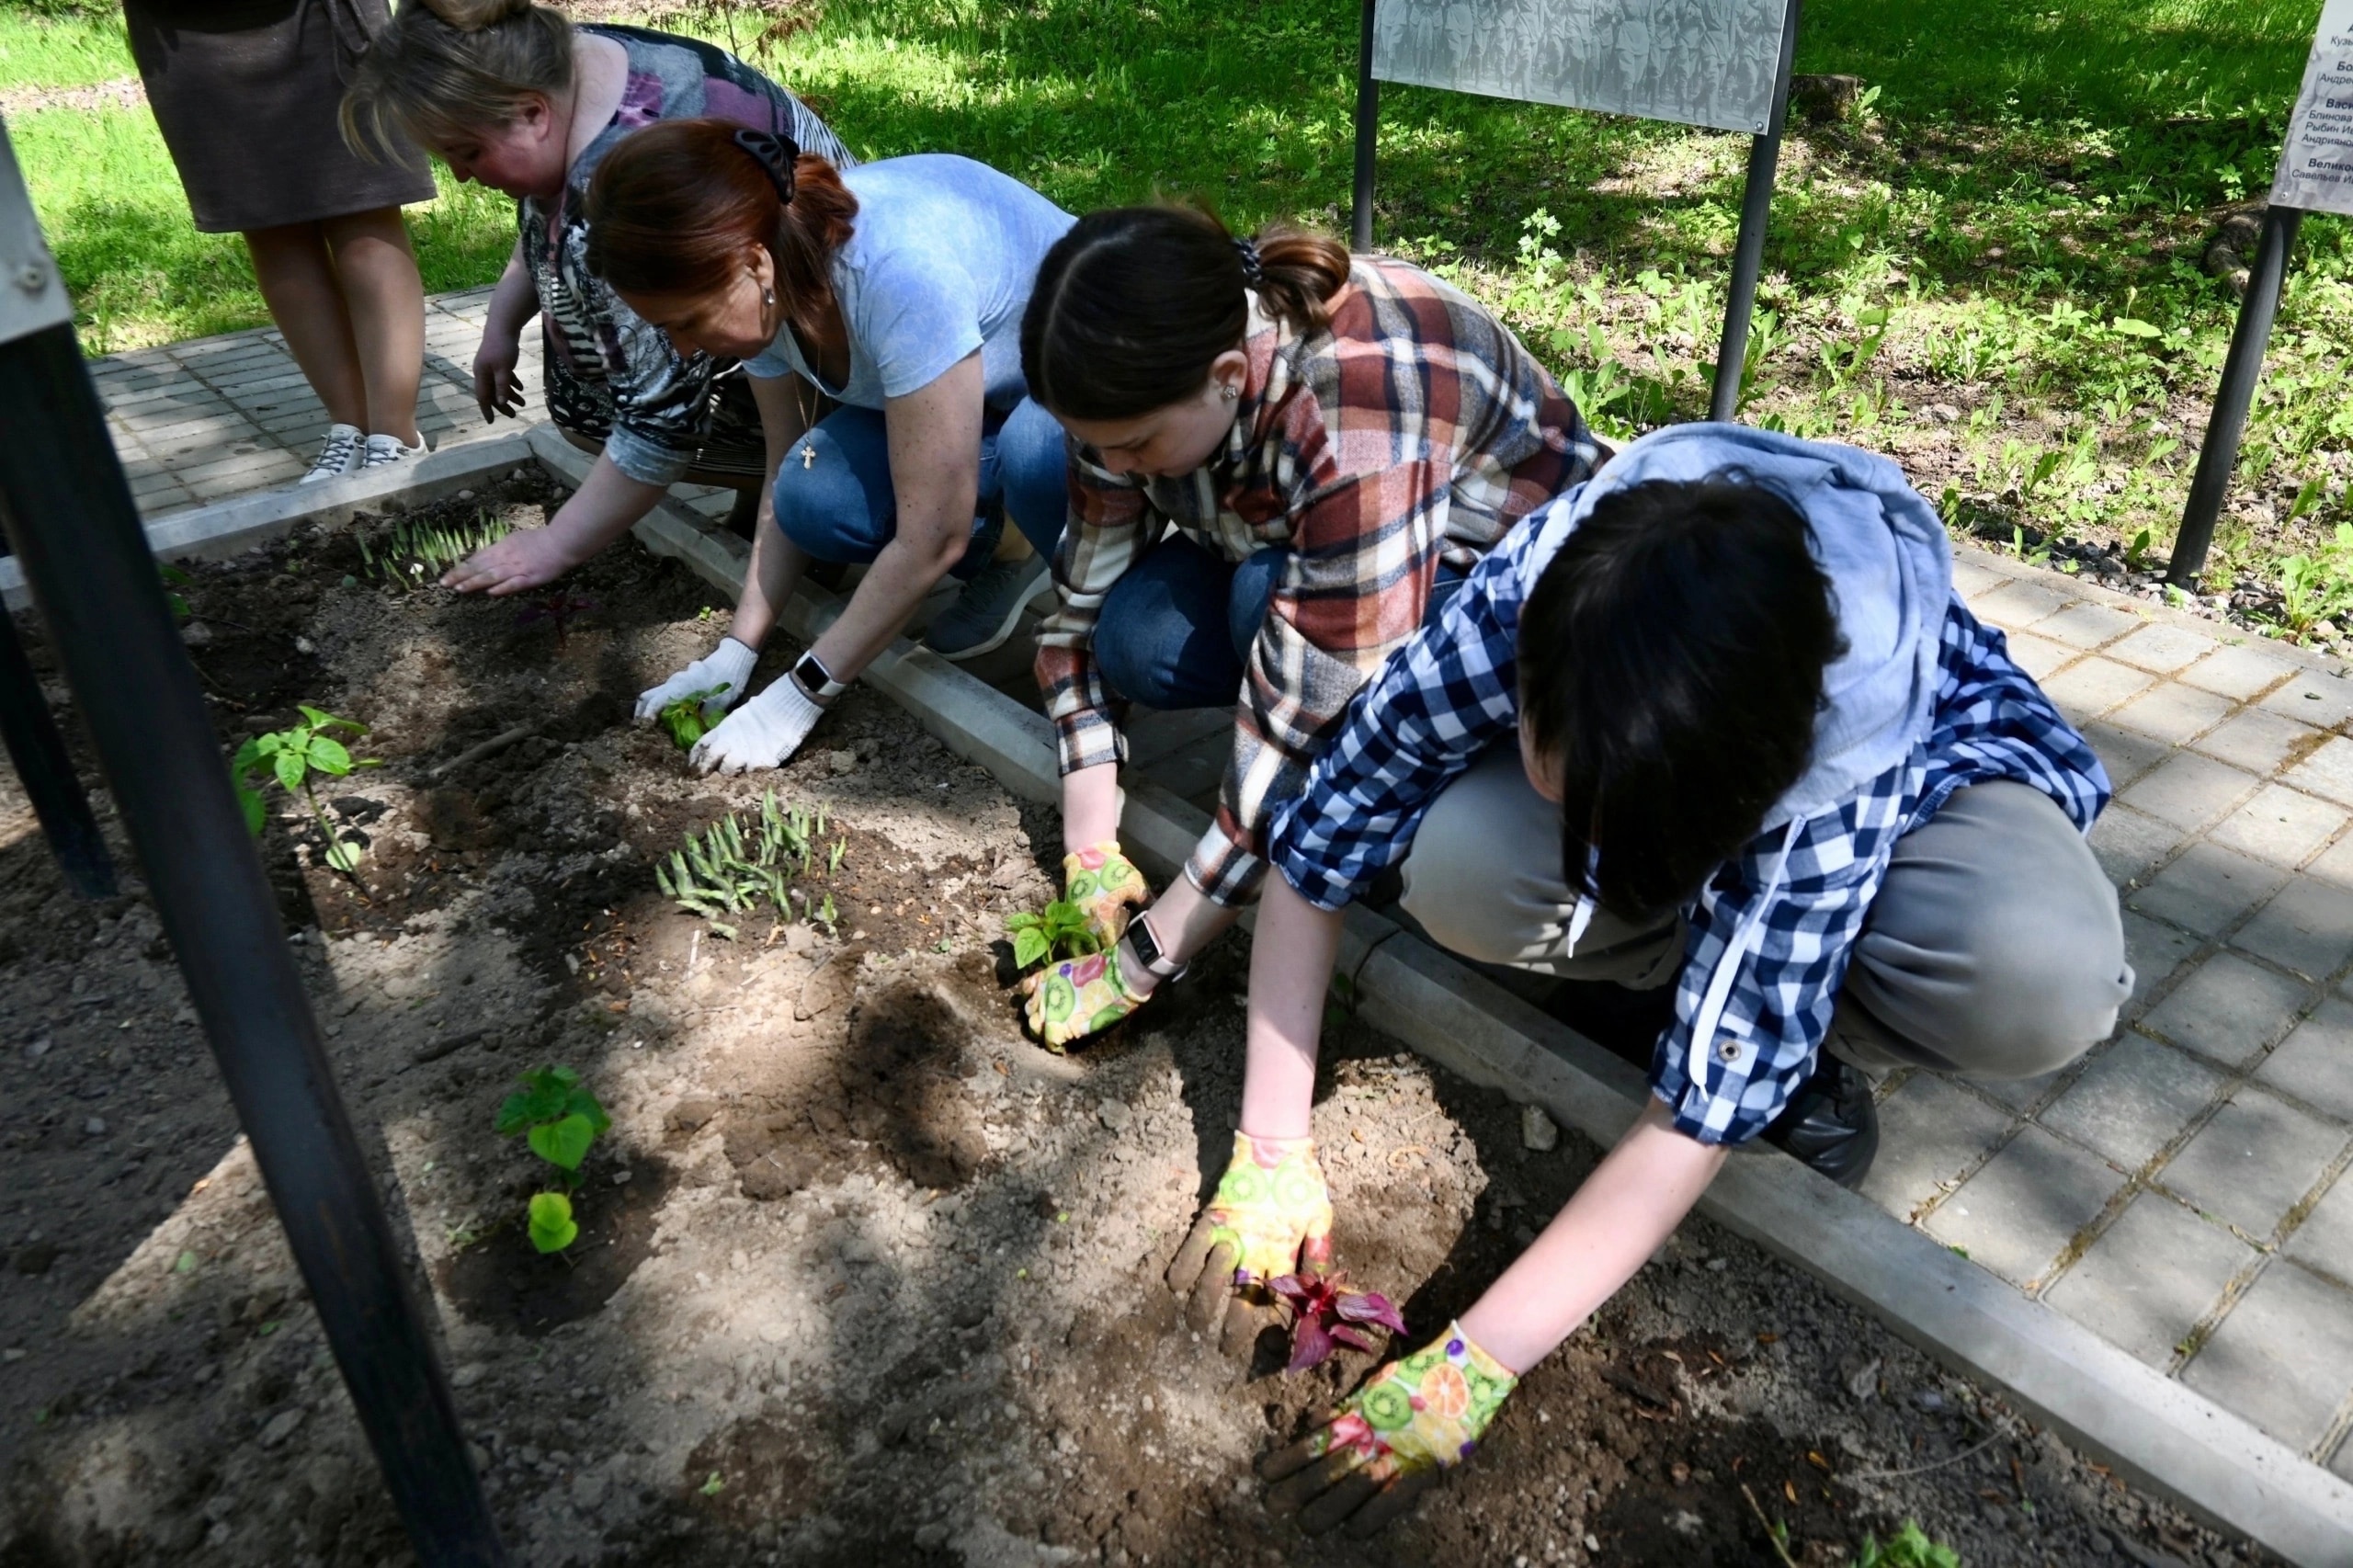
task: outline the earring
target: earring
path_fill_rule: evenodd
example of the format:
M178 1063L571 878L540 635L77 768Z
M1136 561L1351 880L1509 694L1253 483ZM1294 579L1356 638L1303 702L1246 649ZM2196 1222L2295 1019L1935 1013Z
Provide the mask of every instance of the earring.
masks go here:
M772 306L775 301L773 287L763 288L762 298L764 307Z
M1221 386L1221 397L1227 402L1233 402L1237 400L1239 395L1238 389L1231 384L1225 384Z

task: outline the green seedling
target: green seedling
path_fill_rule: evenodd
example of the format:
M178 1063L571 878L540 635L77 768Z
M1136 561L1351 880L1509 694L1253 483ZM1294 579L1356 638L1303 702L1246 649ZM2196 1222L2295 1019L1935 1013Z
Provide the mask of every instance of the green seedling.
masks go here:
M483 511L472 522L445 527L413 521L399 522L372 543L365 533L358 536L365 574L410 591L433 585L453 566L513 532L513 525Z
M688 840L654 868L658 885L684 911L704 918L714 935L733 940L740 933L732 920L756 914L765 904L780 923L804 919L837 935L838 915L831 890L820 897L805 884L837 875L847 846L845 838L823 845L828 821L824 809L783 808L769 790L745 824L734 812Z
M168 609L176 623L187 623L191 618L190 608L184 596L176 590L191 583L190 575L183 569L170 562L158 562L159 578L165 588L165 596Z
M509 1096L502 1105L494 1126L501 1136L523 1135L531 1151L552 1167L558 1189L534 1194L527 1210L531 1244L541 1254L563 1252L578 1238L570 1195L580 1184L579 1171L597 1137L609 1128L609 1117L574 1070L552 1064L523 1074L523 1090Z
M679 750L689 750L714 726L714 722L705 720L704 703L724 694L729 687L722 685L686 695L664 706L659 711L658 720Z
M1007 917L1005 928L1014 943L1017 967L1024 971L1034 968L1056 958L1085 958L1102 951L1102 944L1083 909L1074 903L1057 901L1048 903L1042 912L1017 914Z
M303 722L287 729L255 736L240 746L231 762L232 782L251 835L260 836L267 814L261 791L272 778L290 795L298 795L310 808L326 843L326 864L357 881L357 866L364 849L359 844L344 839L315 795L314 781L319 776L343 778L358 768L382 766L380 759L352 757L347 746L329 732L340 730L359 735L368 726L299 704Z
M1929 1538L1915 1521L1907 1520L1902 1528L1883 1545L1868 1533L1854 1561L1853 1568L1961 1568L1961 1559L1956 1551Z

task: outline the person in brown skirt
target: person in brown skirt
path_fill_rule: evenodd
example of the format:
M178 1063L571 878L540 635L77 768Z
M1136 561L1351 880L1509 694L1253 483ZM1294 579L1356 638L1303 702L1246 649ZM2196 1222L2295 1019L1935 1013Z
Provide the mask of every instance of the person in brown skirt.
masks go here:
M413 458L426 449L415 418L424 348L423 284L399 208L433 198L436 187L424 157L411 145L383 162L363 159L348 148L337 124L340 98L359 54L388 18L387 0L124 0L130 47L200 232L242 233L270 315L332 423L304 483Z

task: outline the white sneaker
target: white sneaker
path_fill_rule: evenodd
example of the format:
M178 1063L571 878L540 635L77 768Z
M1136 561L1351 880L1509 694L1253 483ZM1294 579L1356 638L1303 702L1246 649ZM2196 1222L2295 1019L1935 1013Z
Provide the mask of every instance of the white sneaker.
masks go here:
M369 434L366 438L364 456L358 466L365 470L372 470L418 457L426 453L427 448L422 440L413 446L402 444L396 437L383 434Z
M359 470L364 464L366 437L358 428L344 423L334 423L312 467L299 483L306 484L343 476Z

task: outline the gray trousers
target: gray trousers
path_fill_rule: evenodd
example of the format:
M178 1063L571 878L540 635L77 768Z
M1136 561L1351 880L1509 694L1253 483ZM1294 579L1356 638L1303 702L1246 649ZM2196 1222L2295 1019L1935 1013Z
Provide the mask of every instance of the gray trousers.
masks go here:
M1871 1073L1908 1064L1983 1079L2029 1078L2057 1070L2110 1035L2134 979L2125 958L2118 898L2082 835L2050 798L2023 783L1991 781L1959 790L1934 817L1901 838L1857 943L1825 1045L1836 1055ZM1434 801L1403 867L1403 907L1438 943L1467 958L1564 978L1609 980L1639 990L1668 983L1682 964L1684 930L1679 917L1640 926L1598 911L1571 952L1567 927L1576 904L1561 876L1558 809L1529 786L1515 745L1497 745Z

